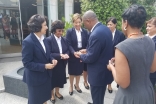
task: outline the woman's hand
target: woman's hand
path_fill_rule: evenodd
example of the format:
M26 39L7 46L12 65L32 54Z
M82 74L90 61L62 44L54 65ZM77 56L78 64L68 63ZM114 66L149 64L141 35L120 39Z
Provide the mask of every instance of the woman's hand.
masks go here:
M68 54L60 54L62 60L63 59L68 59L69 58Z
M115 67L115 58L111 58L113 59L109 60L109 64L107 66L108 70L112 71L112 68Z
M52 61L52 65L53 63L56 67L58 61L54 59Z
M74 56L77 58L79 58L78 52L74 52Z

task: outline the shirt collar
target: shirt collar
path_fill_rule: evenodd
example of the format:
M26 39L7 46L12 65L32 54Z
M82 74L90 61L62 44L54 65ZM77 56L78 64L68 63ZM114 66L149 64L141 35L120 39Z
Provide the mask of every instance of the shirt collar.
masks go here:
M55 33L54 36L56 40L61 40L61 37L57 38L59 37L55 36Z
M115 29L112 34L115 34L116 30L117 29Z
M78 29L77 31L75 27L75 31L78 32L79 32ZM82 32L82 29L80 28L80 32Z
M44 39L44 35L41 35L41 38L40 38L34 33L36 37L39 41L43 41Z
M95 27L99 22L97 22L92 28L90 32L92 32Z
M155 37L156 35L156 34L151 36L149 35L148 35L151 39Z

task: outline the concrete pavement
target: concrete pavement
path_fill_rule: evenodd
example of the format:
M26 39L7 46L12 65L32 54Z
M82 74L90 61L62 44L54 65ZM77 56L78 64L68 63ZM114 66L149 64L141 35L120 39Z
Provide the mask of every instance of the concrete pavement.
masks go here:
M23 66L21 61L21 57L16 57L14 58L10 58L0 59L0 104L27 104L27 99L25 98L14 95L7 93L4 91L5 89L3 81L3 75L8 72L14 70L12 69L21 68L19 67ZM60 100L56 98L56 103L54 104L87 104L88 100L90 102L92 102L91 98L90 91L84 88L83 81L83 77L81 77L80 82L80 87L83 93L78 93L74 88L74 93L71 97L69 94L69 81L67 78L67 84L65 84L64 88L60 90L60 93L64 96L64 100ZM114 81L112 84L113 92L112 94L108 93L107 89L106 92L105 98L104 100L105 104L112 104L117 90L116 85L116 84ZM48 104L52 104L49 100L48 103Z

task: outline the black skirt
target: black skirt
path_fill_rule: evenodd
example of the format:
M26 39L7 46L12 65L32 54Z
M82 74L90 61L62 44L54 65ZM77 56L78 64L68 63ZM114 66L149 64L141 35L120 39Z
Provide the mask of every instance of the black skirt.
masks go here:
M39 86L32 86L28 85L28 94L29 92L28 99L28 104L42 104L51 98L51 80L49 76L49 79L43 84Z

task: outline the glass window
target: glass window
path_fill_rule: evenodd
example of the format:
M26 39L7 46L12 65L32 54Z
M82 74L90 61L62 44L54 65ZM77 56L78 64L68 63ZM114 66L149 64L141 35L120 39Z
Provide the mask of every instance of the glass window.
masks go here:
M21 52L21 44L22 38L20 24L21 24L20 21L19 4L18 0L0 0L0 54L2 54L17 53Z
M58 19L61 20L63 16L64 18L65 16L65 0L58 0Z

